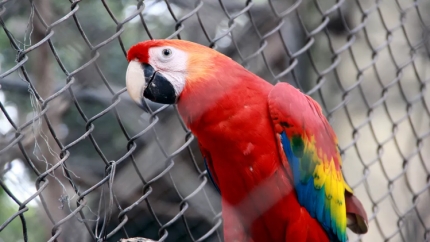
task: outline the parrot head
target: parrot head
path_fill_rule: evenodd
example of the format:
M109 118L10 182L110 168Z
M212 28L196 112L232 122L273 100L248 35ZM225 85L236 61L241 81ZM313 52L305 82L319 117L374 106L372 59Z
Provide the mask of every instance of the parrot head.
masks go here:
M207 81L212 74L216 64L213 60L221 54L212 49L192 42L181 40L148 40L137 44L131 47L126 55L129 62L126 74L126 84L128 92L132 99L141 106L144 97L156 103L169 104L173 104L177 103L184 89L191 86L196 83Z

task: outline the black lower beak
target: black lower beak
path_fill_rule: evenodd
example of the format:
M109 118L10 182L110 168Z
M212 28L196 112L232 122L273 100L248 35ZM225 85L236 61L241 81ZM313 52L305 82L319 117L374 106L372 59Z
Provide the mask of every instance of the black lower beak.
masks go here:
M175 90L172 84L160 73L154 70L152 66L148 64L143 64L144 73L146 85L146 87L143 93L144 97L152 101L157 103L168 104L175 104L177 99L176 95Z

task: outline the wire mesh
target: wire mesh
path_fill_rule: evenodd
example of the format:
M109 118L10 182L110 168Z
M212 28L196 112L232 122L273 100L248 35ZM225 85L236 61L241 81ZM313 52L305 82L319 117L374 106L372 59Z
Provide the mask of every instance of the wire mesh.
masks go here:
M131 45L150 38L181 38L207 45L233 58L250 70L272 83L283 81L293 84L317 100L337 133L342 156L344 175L368 213L370 230L364 237L349 233L350 241L430 241L430 140L430 118L428 82L429 48L430 5L429 1L407 0L382 1L376 0L330 1L304 0L204 1L200 0L130 1L24 1L4 0L0 2L1 45L0 66L0 188L0 241L117 241L121 238L144 237L160 241L222 241L222 224L219 197L209 182L195 138L183 124L174 106L163 106L147 101L143 112L129 98L125 88L126 52Z

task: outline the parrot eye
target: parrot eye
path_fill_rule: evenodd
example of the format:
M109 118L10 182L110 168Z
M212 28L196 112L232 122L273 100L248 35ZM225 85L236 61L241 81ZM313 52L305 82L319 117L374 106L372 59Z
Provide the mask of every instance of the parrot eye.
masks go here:
M165 57L169 57L172 53L171 49L163 49L162 51L162 55Z

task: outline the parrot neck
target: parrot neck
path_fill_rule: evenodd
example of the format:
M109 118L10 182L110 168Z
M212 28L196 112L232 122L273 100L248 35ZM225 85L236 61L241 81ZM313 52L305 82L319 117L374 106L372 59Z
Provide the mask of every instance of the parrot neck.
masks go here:
M204 79L194 81L189 85L185 87L178 102L178 106L179 112L187 125L193 132L196 131L197 126L213 123L222 122L230 118L245 108L254 104L267 105L266 101L269 93L274 86L267 82L230 59L221 59L223 64L217 64L218 70L214 72Z

